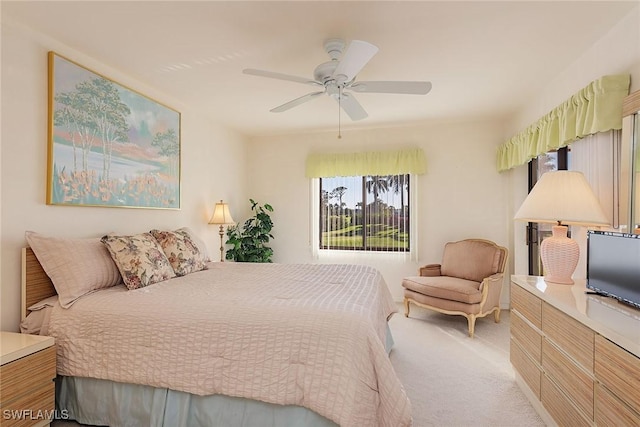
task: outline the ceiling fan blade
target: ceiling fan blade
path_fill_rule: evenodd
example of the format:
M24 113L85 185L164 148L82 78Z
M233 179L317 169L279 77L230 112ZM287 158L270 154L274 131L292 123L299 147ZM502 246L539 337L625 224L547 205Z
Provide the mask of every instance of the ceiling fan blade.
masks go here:
M342 93L342 99L339 99L337 96L333 98L340 102L339 103L341 107L353 121L361 120L369 116L368 115L361 105L352 94Z
M423 95L431 91L432 86L431 82L411 81L361 81L351 84L348 89L361 93L386 93L409 94L414 94Z
M344 81L349 81L353 79L369 61L379 50L376 46L366 42L358 40L352 40L332 76L338 81L340 76L344 76Z
M324 94L324 91L319 91L310 93L309 93L293 100L274 108L269 111L274 112L282 112L290 109L298 105L305 103L318 96Z
M301 77L268 71L256 69L244 69L243 72L245 74L258 76L290 81L301 83L305 84L318 85L322 86L322 83L316 81L308 78Z

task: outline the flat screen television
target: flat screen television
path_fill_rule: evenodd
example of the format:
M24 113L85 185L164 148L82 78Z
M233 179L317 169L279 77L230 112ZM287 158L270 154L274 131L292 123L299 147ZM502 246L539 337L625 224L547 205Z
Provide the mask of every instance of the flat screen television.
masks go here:
M587 288L596 293L611 297L640 309L640 235L589 230L587 236Z

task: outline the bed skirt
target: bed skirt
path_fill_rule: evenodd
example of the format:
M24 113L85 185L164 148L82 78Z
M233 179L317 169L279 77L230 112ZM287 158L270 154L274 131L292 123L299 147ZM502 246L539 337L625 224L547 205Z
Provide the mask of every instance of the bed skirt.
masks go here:
M180 427L197 426L278 427L293 426L338 427L335 423L304 407L289 405L284 406L246 399L221 395L201 396L183 392L140 385L118 383L106 380L61 376L56 379L56 403L57 415L84 424L117 427L121 426Z

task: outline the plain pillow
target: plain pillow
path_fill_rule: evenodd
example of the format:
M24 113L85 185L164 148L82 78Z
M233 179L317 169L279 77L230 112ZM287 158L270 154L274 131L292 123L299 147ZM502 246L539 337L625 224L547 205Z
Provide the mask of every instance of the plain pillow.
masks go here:
M177 276L184 276L188 274L206 269L206 259L188 232L183 230L165 231L154 229L150 232L162 248L173 269Z
M140 288L175 277L176 275L161 247L151 233L142 233L128 236L106 235L101 238L102 243L106 246L113 260L117 266L127 288L131 290Z
M23 334L40 335L43 324L48 313L46 309L41 309L31 313L24 319L20 323L20 332ZM52 309L51 307L47 307L48 310Z
M32 312L24 319L20 322L20 330L22 334L45 335L48 333L48 326L50 317L50 313L53 307L58 303L59 297L56 295L47 298L32 305L27 309Z
M59 297L58 295L54 295L38 302L28 307L27 310L32 311L36 311L41 310L47 307L51 307L55 306L55 304L59 302Z
M86 294L97 290L114 286L120 283L122 279L118 269L108 251L98 238L88 239L82 239L60 238L47 236L28 230L25 235L27 241L44 270L51 280L59 297L59 303L64 308L70 307L77 299Z

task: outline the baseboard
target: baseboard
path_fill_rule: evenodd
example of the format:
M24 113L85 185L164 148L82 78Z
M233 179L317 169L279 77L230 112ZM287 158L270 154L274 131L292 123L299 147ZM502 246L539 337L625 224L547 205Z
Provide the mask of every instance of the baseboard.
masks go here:
M558 427L557 423L556 423L537 397L526 384L523 379L518 372L514 370L516 383L527 399L546 425L550 427Z

